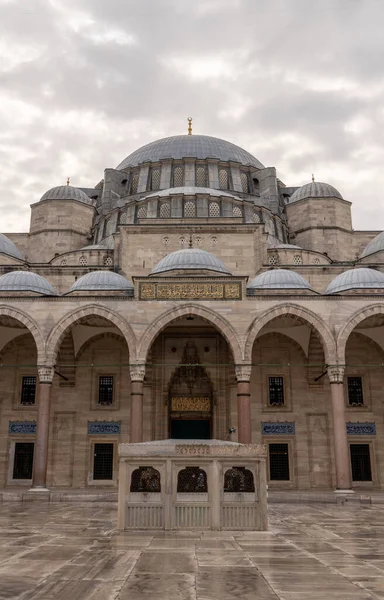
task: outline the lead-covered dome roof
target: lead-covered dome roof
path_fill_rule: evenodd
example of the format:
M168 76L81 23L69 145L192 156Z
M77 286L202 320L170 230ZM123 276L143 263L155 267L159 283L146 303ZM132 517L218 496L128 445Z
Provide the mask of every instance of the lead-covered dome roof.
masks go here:
M344 199L343 198L339 191L334 187L330 184L316 181L304 185L294 192L290 198L289 201L290 204L297 201L302 199L313 198L321 198L332 197L340 199Z
M31 292L48 296L53 296L57 295L55 288L43 277L31 271L13 271L0 276L0 292Z
M212 254L204 250L195 248L186 248L174 252L166 256L158 262L156 266L152 270L151 274L157 274L177 270L207 270L225 274L231 274L226 268L222 261Z
M84 203L84 204L93 205L92 199L84 192L78 188L70 185L63 185L52 188L43 194L40 201L47 200L73 200Z
M384 232L380 232L374 239L369 242L364 250L361 255L361 258L365 257L380 251L384 250Z
M1 233L0 234L0 253L3 253L15 258L23 260L23 258L19 250L16 246L8 237Z
M232 161L240 163L244 165L250 165L260 169L264 167L260 161L247 151L232 143L215 137L203 135L178 135L157 140L143 146L132 153L117 166L117 170L122 170L128 167L133 167L145 162L156 162L163 159L181 159L189 157L204 160L208 158L214 158L225 162Z
M85 274L77 280L75 282L70 289L70 292L77 291L108 291L133 292L134 288L133 284L126 278L116 273L109 271L98 270Z
M299 274L294 271L283 269L272 269L256 276L247 286L247 293L251 294L257 290L290 289L312 290L310 284Z
M325 294L333 294L354 289L373 289L384 288L384 273L368 268L355 268L344 272L335 277L330 283L326 289Z

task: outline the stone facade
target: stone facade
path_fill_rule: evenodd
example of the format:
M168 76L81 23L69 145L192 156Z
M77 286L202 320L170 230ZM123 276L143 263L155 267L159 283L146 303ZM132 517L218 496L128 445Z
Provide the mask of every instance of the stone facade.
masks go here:
M117 444L173 438L210 438L268 445L267 478L272 489L382 488L384 477L383 359L384 343L384 288L369 284L369 272L384 272L384 251L360 258L363 249L378 233L352 230L351 205L327 184L308 184L308 196L295 200L295 187L284 187L273 168L265 169L255 158L236 162L221 140L217 156L194 154L186 147L184 159L175 145L175 157L155 155L140 165L125 161L122 169L106 169L104 181L90 189L56 187L33 204L30 233L7 235L19 247L20 257L3 252L0 238L0 377L0 486L21 486L38 488L104 488L118 485ZM89 271L116 272L134 283L118 289L108 285L72 292L71 286ZM351 269L365 274L361 281L340 293L325 293L332 280ZM168 272L150 273L163 257L180 251L185 260L184 266ZM50 297L27 287L31 271L45 278L58 292ZM274 287L258 288L257 275L275 270L279 281ZM291 284L286 272L300 274L310 284L305 288ZM20 287L7 287L7 274L21 271ZM204 251L201 265L190 262L191 249ZM225 268L225 273L212 269L212 254Z

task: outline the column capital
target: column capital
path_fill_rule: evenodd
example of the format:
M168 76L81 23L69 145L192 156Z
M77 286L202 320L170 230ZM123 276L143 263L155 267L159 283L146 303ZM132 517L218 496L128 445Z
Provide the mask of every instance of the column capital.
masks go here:
M38 370L39 382L45 384L51 384L53 379L54 373L54 367L52 366L46 366L42 367L39 367Z
M138 381L142 382L144 381L145 373L145 364L141 363L139 364L131 364L130 367L130 373L131 381Z
M235 370L236 378L238 382L243 381L249 382L251 377L252 365L248 364L237 364L239 365L235 365Z
M328 365L327 370L328 376L331 384L335 383L339 384L343 383L344 373L345 369L345 365Z

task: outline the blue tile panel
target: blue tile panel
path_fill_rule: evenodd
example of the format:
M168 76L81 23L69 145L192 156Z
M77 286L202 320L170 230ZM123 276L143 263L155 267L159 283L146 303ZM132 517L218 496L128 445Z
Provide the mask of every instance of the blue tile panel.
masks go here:
M278 423L274 422L262 422L262 435L295 435L295 422L282 422Z
M116 421L88 421L88 434L97 435L102 434L100 435L111 434L120 434L120 421L114 422Z
M11 434L36 434L36 421L9 421L9 427L8 432Z
M366 422L362 423L358 422L347 422L346 425L348 435L376 435L376 426L375 422Z

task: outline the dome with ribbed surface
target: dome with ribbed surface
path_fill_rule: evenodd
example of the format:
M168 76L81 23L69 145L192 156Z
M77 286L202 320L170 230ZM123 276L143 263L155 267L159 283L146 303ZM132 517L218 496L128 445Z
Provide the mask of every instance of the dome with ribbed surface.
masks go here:
M152 270L152 274L157 274L170 271L179 270L207 270L225 274L231 274L217 257L210 253L201 249L193 248L186 248L174 252L164 257Z
M324 294L333 294L355 289L373 289L384 288L384 273L368 268L355 268L344 272L335 277L328 286Z
M70 185L63 185L52 188L43 194L40 201L47 200L73 200L84 203L84 204L93 205L92 199L87 196L87 194L78 188Z
M57 293L54 287L43 277L31 271L13 271L0 276L0 292L31 292L43 295L52 296L56 296Z
M124 277L111 271L104 271L101 270L88 273L79 278L70 288L70 292L79 291L117 291L121 292L124 291L133 293L134 287L130 281Z
M232 161L247 165L253 166L259 169L264 168L262 164L251 154L240 147L230 142L214 137L202 135L179 135L165 138L151 142L133 152L117 166L117 170L122 170L128 167L133 167L145 162L156 162L163 159L171 159L196 158L202 160L209 158L214 158L225 162Z
M0 233L0 253L3 253L15 258L23 260L23 258L19 250L16 246L8 237L3 234Z
M328 183L318 182L311 182L304 185L297 190L293 193L289 200L289 204L297 201L302 199L313 198L321 198L332 197L340 199L344 199L343 198L339 191Z
M369 242L361 255L361 258L368 256L377 252L382 251L384 250L384 232L379 233L374 239Z
M312 290L310 284L299 274L294 271L283 269L273 269L256 276L247 286L247 293L252 294L258 290L289 289L293 289Z

